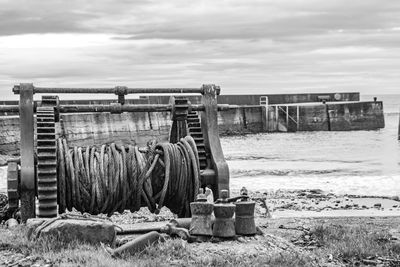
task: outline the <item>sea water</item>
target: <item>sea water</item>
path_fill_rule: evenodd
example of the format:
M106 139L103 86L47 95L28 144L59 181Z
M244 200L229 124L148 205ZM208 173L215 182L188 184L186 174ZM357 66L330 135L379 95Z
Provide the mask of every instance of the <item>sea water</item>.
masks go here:
M383 100L384 106L386 128L372 131L320 132L270 133L221 138L222 147L230 169L230 184L232 189L238 189L244 186L248 189L257 191L285 189L319 189L337 194L343 194L400 196L400 143L397 139L399 118L400 95L388 95L384 96L378 96L378 100ZM373 100L373 96L366 96L361 100Z
M386 128L372 131L328 132L268 133L251 135L221 138L222 148L230 170L230 189L239 189L243 186L250 190L257 191L266 191L282 189L319 189L337 194L349 194L383 196L400 196L400 143L397 139L400 102L400 95L378 95L378 100L383 100L384 106ZM0 192L6 190L6 168L0 168ZM372 100L373 96L366 96L361 100Z

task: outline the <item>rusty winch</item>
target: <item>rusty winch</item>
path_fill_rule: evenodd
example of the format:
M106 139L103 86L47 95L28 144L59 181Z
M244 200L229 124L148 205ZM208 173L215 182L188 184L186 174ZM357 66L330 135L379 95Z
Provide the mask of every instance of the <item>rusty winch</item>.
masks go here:
M220 90L216 85L204 85L199 88L131 88L118 86L114 88L53 88L37 87L27 83L18 85L13 88L14 93L20 95L19 106L4 106L1 110L19 112L21 137L20 146L20 159L8 161L8 183L9 205L12 209L21 208L22 221L35 217L55 217L66 210L76 209L81 212L110 213L126 209L137 210L138 206L148 206L151 211L157 212L163 205L167 205L181 217L190 217L190 202L194 201L198 189L206 186L212 189L214 196L218 197L220 190L229 189L229 170L224 158L219 138L217 120L218 110L229 109L229 105L218 105L216 97ZM90 145L78 146L69 146L71 135L63 125L63 118L71 113L80 113L121 114L138 112L166 112L170 112L172 120L168 144L150 144L143 148L138 147L131 143L115 144L111 134L108 140L94 141ZM192 104L183 96L171 97L170 104L126 104L125 95L138 93L153 94L201 94L201 104ZM107 104L64 105L58 98L58 94L77 94L114 94L118 96L118 102ZM230 216L232 207L228 204L221 204L225 207L216 208L217 222L220 218L226 223L231 224ZM170 194L181 187L188 188L180 197L172 198ZM40 102L33 102L34 94L45 94ZM177 172L174 166L180 161L184 163ZM216 234L227 235L219 232L221 221L215 229ZM183 178L187 175L193 180L187 181ZM196 207L191 212L199 214ZM228 196L225 190L222 199ZM224 210L228 207L229 212Z

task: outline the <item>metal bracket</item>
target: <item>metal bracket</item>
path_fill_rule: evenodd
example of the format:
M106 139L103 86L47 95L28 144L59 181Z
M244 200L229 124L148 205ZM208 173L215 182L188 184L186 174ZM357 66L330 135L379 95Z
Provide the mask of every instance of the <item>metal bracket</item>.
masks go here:
M211 184L214 196L218 198L220 190L229 190L229 169L227 164L225 160L220 141L218 127L218 115L217 94L219 90L219 87L211 84L203 85L202 90L203 92L202 103L205 109L201 116L201 125L203 130L204 136L205 145L211 157L211 167L215 172L216 178L213 184Z
M129 94L128 93L127 90L128 92L128 87L124 86L116 86L114 90L114 92L118 97L118 103L122 105L126 104L125 103L125 95Z
M120 103L112 103L110 104L111 108L111 112L109 113L116 114L121 114L122 112L122 104Z
M172 107L172 121L173 121L170 133L169 141L172 143L176 143L179 142L180 138L181 138L185 137L188 133L187 118L188 117L189 103L187 99L181 98L176 98L172 96L171 95L170 102L170 103Z

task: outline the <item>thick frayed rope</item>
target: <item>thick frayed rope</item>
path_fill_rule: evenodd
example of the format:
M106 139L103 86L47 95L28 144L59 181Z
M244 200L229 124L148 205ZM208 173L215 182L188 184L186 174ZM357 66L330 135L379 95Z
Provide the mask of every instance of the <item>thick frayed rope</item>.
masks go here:
M132 145L126 146L112 144L99 147L77 147L69 148L66 140L62 138L57 140L58 152L58 194L59 214L63 213L67 209L71 211L73 207L78 211L93 214L105 213L111 215L116 211L121 212L125 210L136 211L143 206L147 206L151 212L158 212L164 205L180 217L190 217L190 202L194 201L200 186L200 168L197 149L193 137L187 136L175 144L149 142L146 148L141 148Z

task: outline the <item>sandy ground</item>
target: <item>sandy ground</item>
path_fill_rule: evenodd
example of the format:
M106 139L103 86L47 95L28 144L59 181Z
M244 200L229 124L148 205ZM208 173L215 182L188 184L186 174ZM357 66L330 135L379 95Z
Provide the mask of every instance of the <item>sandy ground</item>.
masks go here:
M272 216L277 218L288 217L326 217L349 216L400 216L400 203L398 197L382 197L360 196L339 196L332 194L325 194L320 190L298 190L300 191L284 192L268 197L268 194L266 197L266 203L271 212Z

